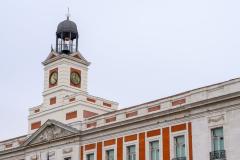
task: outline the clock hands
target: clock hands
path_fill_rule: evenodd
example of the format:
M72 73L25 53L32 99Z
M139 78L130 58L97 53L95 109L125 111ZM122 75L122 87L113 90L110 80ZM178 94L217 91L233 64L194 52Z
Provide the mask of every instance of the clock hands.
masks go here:
M78 73L74 72L72 72L71 75L71 80L73 84L78 85L80 82L80 75Z
M56 84L58 79L58 75L57 72L53 72L50 76L50 82L52 85Z

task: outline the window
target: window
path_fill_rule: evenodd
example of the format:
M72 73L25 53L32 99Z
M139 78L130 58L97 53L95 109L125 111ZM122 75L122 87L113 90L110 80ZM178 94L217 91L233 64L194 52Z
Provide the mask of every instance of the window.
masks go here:
M135 145L130 145L132 146L128 146L127 149L127 160L136 160L136 149Z
M107 150L106 153L106 160L114 160L114 150L112 148L111 150Z
M94 154L92 152L91 154L87 154L87 158L86 156L87 160L94 160Z
M224 150L224 142L223 131L223 127L218 127L220 128L215 128L211 130L212 146L212 151L217 151Z
M183 135L179 136L174 137L174 149L175 157L178 158L187 156L185 154L185 136Z
M150 160L159 160L159 141L153 141L149 143L149 149L150 155L149 153Z

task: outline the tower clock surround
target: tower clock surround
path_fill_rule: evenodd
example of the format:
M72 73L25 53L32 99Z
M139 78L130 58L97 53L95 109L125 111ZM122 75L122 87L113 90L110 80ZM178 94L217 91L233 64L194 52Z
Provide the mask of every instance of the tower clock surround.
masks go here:
M70 76L70 79L72 84L76 85L80 84L81 80L79 73L75 72L72 72Z
M55 68L49 71L49 88L56 86L57 86L58 78L58 68Z
M73 68L71 68L70 73L70 84L71 86L80 88L81 86L81 71L77 69Z
M55 72L51 73L49 80L49 82L51 85L55 85L57 82L58 78L58 74L55 70Z

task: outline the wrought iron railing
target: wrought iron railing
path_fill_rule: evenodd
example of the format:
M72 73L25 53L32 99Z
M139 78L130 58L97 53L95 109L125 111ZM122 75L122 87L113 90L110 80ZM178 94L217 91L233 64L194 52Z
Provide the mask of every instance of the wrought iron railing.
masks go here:
M58 44L57 48L58 46L57 50L58 52L67 51L72 52L76 52L76 46L72 44Z
M171 160L186 160L186 157L176 157L178 158L174 158Z
M210 152L210 160L226 160L226 154L225 150L216 150L218 151L214 151Z

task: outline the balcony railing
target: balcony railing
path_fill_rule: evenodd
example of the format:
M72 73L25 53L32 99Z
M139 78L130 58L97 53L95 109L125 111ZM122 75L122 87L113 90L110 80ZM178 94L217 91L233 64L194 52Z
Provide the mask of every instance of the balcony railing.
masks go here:
M176 157L178 158L174 158L171 160L186 160L186 157Z
M69 51L67 52L76 52L76 46L72 44L58 44L57 48L58 46L57 50L58 49L59 52Z
M214 151L210 152L210 160L226 160L226 154L225 150L217 150L219 151Z

